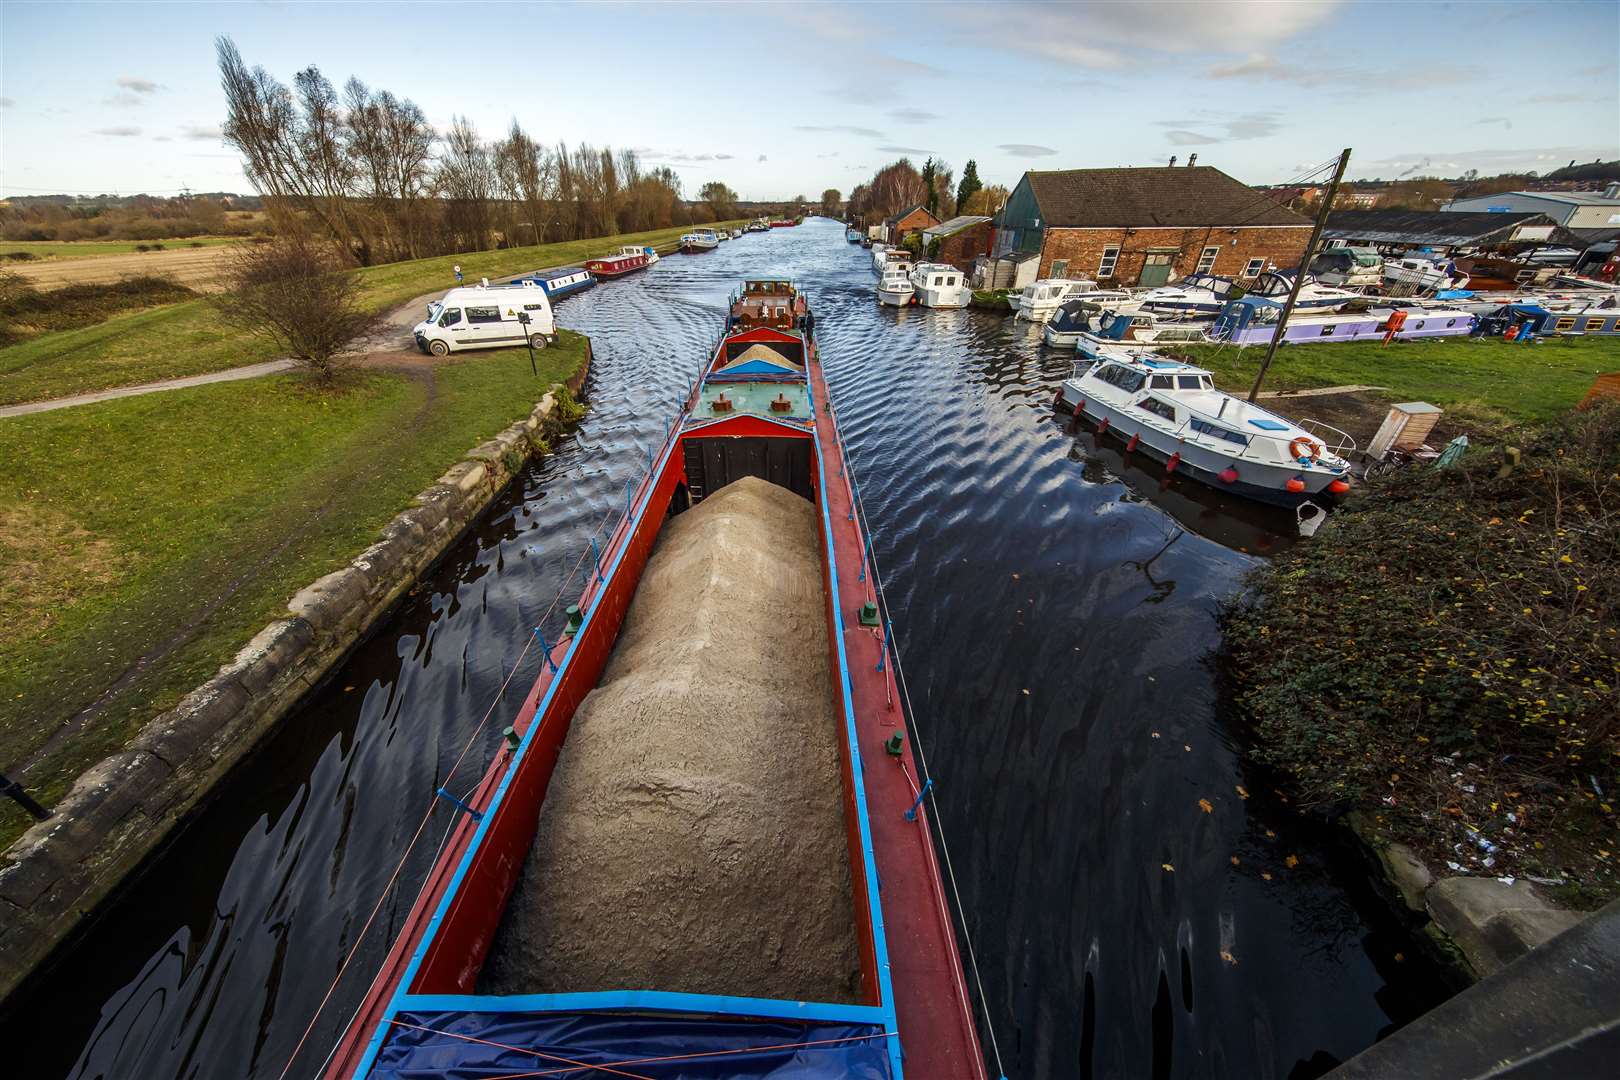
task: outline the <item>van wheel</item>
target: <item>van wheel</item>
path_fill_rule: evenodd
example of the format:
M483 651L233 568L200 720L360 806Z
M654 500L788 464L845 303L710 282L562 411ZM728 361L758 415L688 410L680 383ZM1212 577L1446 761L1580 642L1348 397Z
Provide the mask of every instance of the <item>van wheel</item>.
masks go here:
M530 337L530 345L537 350L546 348L548 341L545 335L536 333Z
M429 350L433 355L442 357L447 355L449 351L448 344L441 340L436 340L429 343Z

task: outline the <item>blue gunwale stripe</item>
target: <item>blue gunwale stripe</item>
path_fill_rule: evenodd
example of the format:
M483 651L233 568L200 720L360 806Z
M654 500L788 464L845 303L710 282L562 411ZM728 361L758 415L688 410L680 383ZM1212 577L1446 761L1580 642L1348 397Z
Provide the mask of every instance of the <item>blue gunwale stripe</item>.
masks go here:
M456 895L503 801L511 781L542 725L540 721L562 682L564 672L573 661L575 653L571 648L552 677L516 752L513 757L429 923L428 927L378 1024L354 1075L362 1078L369 1073L389 1026L387 1021L400 1012L400 1001L415 978L427 951L433 942L438 928ZM604 581L596 591L576 639L580 637L595 616L611 581L618 571L657 485L654 479L642 485L625 538L604 576ZM677 444L680 430L677 426L669 435L655 467L649 475L654 478L662 473Z
M616 1010L657 1011L768 1018L882 1024L892 1019L882 1008L865 1005L668 992L648 990L621 990L595 992L498 996L469 995L401 995L399 1002L402 1011L488 1013L523 1012L575 1012Z

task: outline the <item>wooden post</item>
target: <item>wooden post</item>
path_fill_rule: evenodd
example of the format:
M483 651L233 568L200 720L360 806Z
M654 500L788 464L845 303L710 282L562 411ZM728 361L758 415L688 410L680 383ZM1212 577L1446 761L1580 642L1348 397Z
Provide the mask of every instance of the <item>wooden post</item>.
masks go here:
M1251 403L1255 401L1266 373L1282 341L1288 320L1294 309L1308 269L1312 261L1350 157L1351 149L1347 148L1342 151L1336 170L1328 188L1284 306L1278 320L1277 329L1269 343L1261 365L1247 399Z

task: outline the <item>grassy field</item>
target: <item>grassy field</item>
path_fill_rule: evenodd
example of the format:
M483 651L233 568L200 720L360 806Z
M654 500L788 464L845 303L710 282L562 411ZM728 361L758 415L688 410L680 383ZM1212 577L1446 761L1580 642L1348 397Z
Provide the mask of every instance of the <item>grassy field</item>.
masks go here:
M316 395L293 375L211 385L0 421L0 626L0 762L13 777L67 721L90 709L88 721L26 773L27 785L47 803L62 796L82 769L116 747L227 661L300 587L341 565L374 540L378 529L471 447L527 413L549 385L575 372L584 355L584 340L564 331L562 342L540 354L541 378L531 375L526 349L476 352L421 372L366 371L356 374L337 392ZM8 801L0 809L0 848L27 823Z
M111 319L95 327L41 336L0 350L0 405L45 399L242 366L272 358L269 344L221 322L207 300L197 300ZM381 265L362 270L368 298L379 311L391 310L420 295L454 286L453 266L459 263L468 282L558 265L613 251L622 244L666 244L676 240L686 227L588 240L472 253Z
M37 259L57 260L100 257L114 255L138 254L137 245L149 248L155 244L161 244L165 250L211 247L240 242L242 237L199 236L188 238L147 241L15 241L0 240L0 262L6 261L6 257L15 252L22 252L33 255Z
M1386 387L1396 400L1423 400L1447 409L1464 406L1486 409L1514 421L1547 420L1571 408L1583 398L1598 373L1620 370L1620 338L1550 338L1524 346L1496 339L1470 338L1401 342L1384 347L1372 342L1351 342L1283 347L1277 352L1263 389L1281 390L1356 384ZM1230 392L1247 392L1265 352L1262 347L1178 346L1176 352L1213 371L1219 386Z

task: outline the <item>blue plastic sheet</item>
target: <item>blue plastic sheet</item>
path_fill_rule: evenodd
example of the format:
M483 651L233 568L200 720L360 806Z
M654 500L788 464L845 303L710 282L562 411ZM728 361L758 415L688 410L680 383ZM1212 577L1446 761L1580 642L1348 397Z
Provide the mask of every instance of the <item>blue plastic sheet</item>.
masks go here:
M368 1076L382 1080L480 1080L516 1074L548 1074L561 1080L592 1080L627 1073L664 1080L719 1080L726 1077L763 1078L889 1080L888 1038L879 1027L868 1024L754 1019L740 1017L608 1012L456 1012L400 1013L395 1019L411 1027L389 1025L389 1033ZM604 1064L670 1056L683 1060L617 1065L618 1074L569 1066L569 1062ZM753 1048L818 1042L822 1044L767 1051ZM700 1058L691 1055L734 1050L749 1051Z

